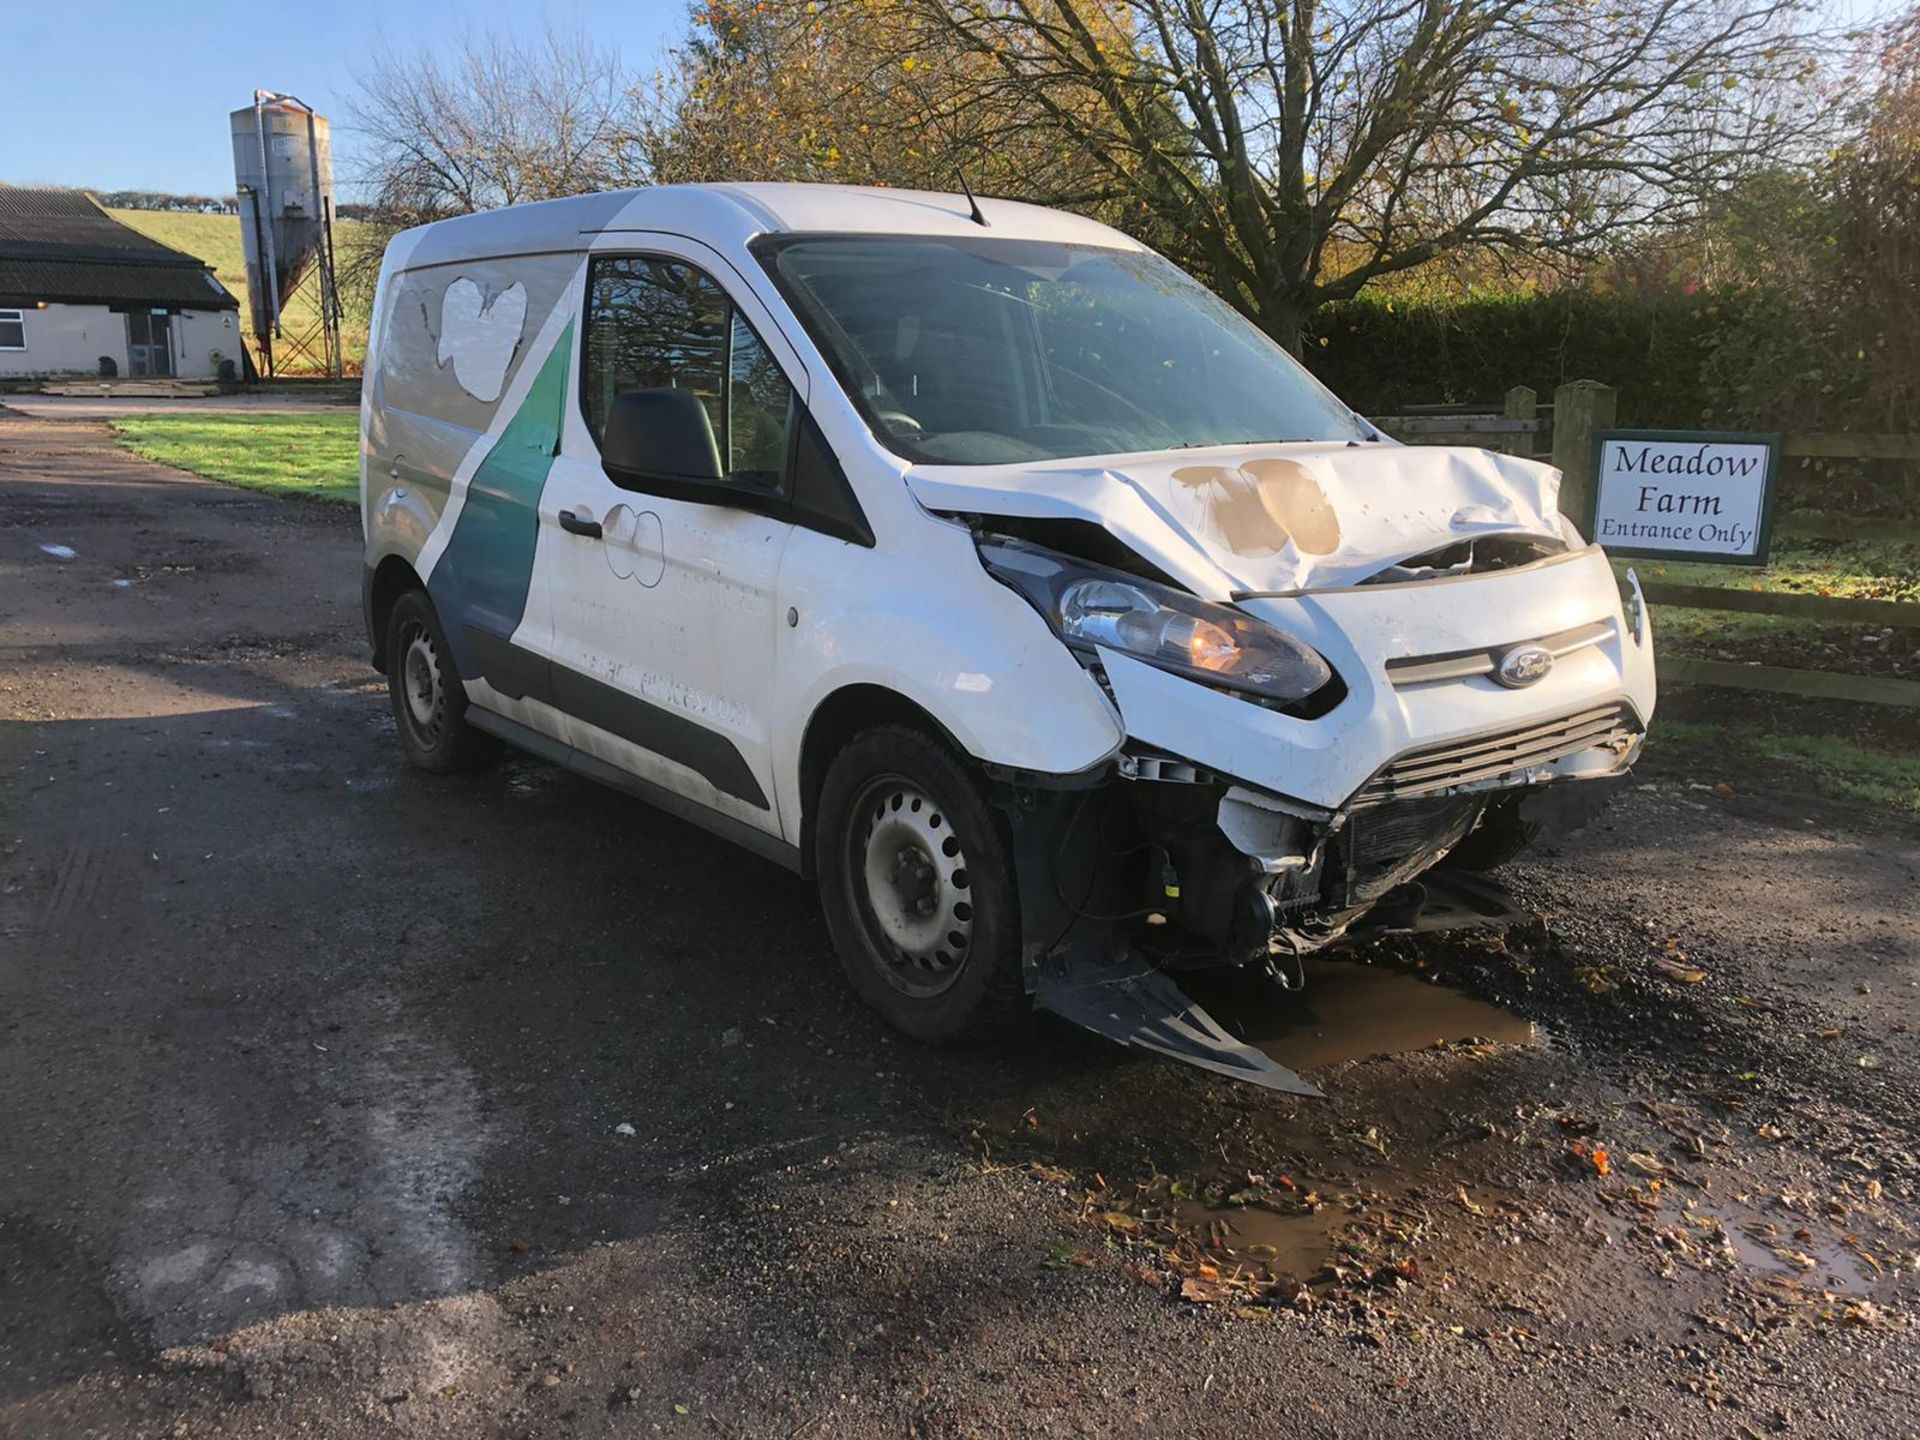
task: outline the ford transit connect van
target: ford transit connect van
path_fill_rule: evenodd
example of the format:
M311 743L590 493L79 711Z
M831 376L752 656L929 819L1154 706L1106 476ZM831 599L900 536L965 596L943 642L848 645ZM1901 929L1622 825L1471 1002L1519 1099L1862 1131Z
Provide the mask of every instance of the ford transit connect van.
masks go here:
M1406 447L1385 438L1204 287L1124 235L1069 213L965 196L813 186L719 185L598 194L451 219L400 234L387 249L375 301L361 416L366 621L407 757L427 770L455 770L501 739L633 792L816 880L835 946L854 987L895 1026L925 1040L951 1038L1021 991L1106 1033L1280 1085L1292 1079L1237 1048L1171 978L1192 967L1256 966L1288 982L1295 957L1419 911L1435 865L1488 865L1524 844L1546 799L1591 792L1632 764L1655 700L1646 607L1557 510L1557 471L1486 450Z

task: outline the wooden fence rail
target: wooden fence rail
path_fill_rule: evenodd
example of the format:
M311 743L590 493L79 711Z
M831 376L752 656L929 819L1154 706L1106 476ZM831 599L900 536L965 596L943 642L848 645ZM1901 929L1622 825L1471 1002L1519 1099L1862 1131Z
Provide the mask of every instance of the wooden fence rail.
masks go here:
M1617 393L1599 382L1579 381L1558 388L1551 407L1538 406L1535 391L1522 386L1508 392L1500 413L1470 413L1458 407L1409 407L1418 413L1375 418L1373 424L1407 443L1470 446L1550 459L1563 472L1562 509L1577 515L1589 512L1594 432L1614 426ZM1641 582L1649 604L1781 617L1830 624L1920 629L1920 603L1651 581ZM1662 655L1657 670L1663 683L1690 683L1817 698L1920 707L1920 681ZM1873 435L1842 432L1796 432L1781 435L1781 455L1798 459L1920 460L1920 434ZM1805 511L1776 513L1774 535L1799 539L1920 542L1920 522Z

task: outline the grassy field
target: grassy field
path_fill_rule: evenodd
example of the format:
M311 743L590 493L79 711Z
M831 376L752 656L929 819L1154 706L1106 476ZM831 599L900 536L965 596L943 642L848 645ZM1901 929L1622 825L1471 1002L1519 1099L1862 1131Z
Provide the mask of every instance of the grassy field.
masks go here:
M108 212L117 220L159 242L200 259L212 267L217 277L240 301L244 318L248 301L240 217L116 209ZM348 373L357 373L366 347L366 321L349 307L342 326L342 345ZM284 324L289 333L302 334L315 324L317 307L302 297L285 315ZM342 260L358 229L358 222L342 221L335 226L336 258Z
M358 410L343 407L337 412L248 415L148 415L124 417L111 422L122 444L135 454L213 480L282 495L302 495L351 504L358 503Z

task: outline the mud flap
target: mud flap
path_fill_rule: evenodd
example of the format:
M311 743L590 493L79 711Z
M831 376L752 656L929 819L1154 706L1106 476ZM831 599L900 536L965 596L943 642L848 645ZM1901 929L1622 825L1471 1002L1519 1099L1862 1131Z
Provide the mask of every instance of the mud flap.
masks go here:
M1189 998L1170 977L1137 955L1079 944L1054 953L1039 964L1034 991L1035 1005L1121 1044L1146 1049L1219 1074L1292 1095L1324 1099L1323 1093L1296 1073L1230 1036L1203 1008Z

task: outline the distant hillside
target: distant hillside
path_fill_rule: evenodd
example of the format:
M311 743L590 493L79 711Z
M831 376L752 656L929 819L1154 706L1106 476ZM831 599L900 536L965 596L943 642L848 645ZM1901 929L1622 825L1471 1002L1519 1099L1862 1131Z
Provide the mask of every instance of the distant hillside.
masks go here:
M239 216L120 209L113 209L108 212L120 222L164 244L198 258L212 266L217 278L241 301L243 317L247 312L247 287ZM348 366L356 369L365 350L365 319L349 306L342 328L342 341ZM303 304L290 308L284 318L284 328L301 334L314 323L314 306ZM351 245L360 222L340 221L335 225L336 254Z

